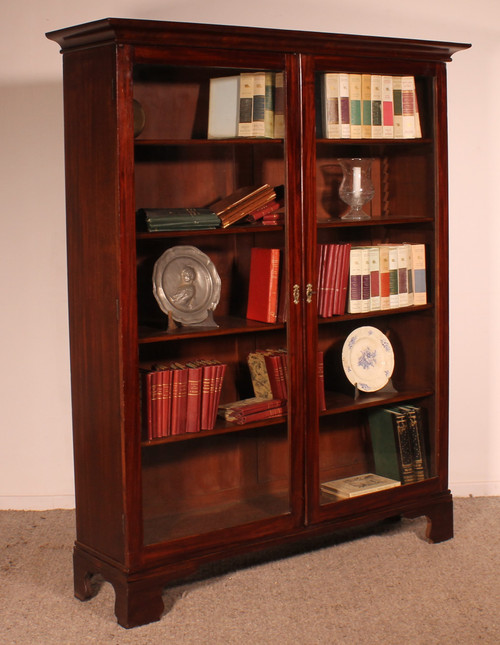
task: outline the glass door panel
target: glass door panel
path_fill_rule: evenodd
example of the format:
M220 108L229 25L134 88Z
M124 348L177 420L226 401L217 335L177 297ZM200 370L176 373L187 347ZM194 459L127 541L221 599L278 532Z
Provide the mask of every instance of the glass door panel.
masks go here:
M285 186L287 181L286 140L275 109L282 104L283 58L270 70L222 67L138 64L134 74L134 101L141 120L135 137L135 200L137 215L138 355L142 381L142 487L144 544L153 544L256 522L291 521L291 446L288 413L288 328L291 323L287 314L287 240ZM249 78L254 84L254 130L243 129L245 136L238 136L239 93ZM277 130L261 130L260 114L267 119L266 88L260 106L256 87L261 80L274 83L267 88L274 102L268 105ZM233 109L231 125L216 111L228 108L228 102ZM214 226L210 211L220 219Z

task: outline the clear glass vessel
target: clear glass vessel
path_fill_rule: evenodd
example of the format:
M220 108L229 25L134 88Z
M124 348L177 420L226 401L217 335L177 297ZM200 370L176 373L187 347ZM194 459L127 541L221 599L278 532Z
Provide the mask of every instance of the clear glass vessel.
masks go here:
M342 200L350 206L349 210L340 218L344 220L361 220L370 219L370 215L363 211L362 207L374 197L374 187L371 180L371 170L372 158L343 158L338 160L341 166L343 173L343 178L339 190L339 195Z

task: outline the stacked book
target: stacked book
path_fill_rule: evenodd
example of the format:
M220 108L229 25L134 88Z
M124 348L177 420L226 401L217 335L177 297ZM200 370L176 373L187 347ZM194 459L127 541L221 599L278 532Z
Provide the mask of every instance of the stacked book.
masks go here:
M287 402L279 399L266 399L258 397L247 398L219 406L219 415L229 421L240 425L271 418L284 416L287 411Z
M348 138L355 139L414 139L422 136L414 76L390 76L367 74L341 73L324 73L321 89L322 93L323 137L334 139Z
M208 139L221 138L248 137L284 138L284 76L282 72L258 71L256 72L247 72L236 75L213 78L210 81L209 96Z
M252 215L258 220L260 217L260 212L268 206L276 201L281 191L281 187L272 187L267 184L242 187L232 193L210 205L209 209L220 219L222 228L225 228L246 217ZM264 216L265 212L261 214Z
M370 413L369 418L369 426L376 474L398 480L405 484L424 480L429 475L427 457L426 435L423 418L423 411L421 407L410 405L377 410Z
M148 232L215 229L221 226L221 221L217 215L211 210L207 208L148 208L144 209L140 209L137 213L140 223L144 223Z
M362 247L351 247L350 254L348 312L354 314L417 305L425 305L427 301L425 244L398 244L396 245L382 245Z
M288 401L287 352L285 348L270 348L272 349L257 350L248 354L247 360L255 396L259 399ZM318 401L320 410L326 410L324 379L324 355L322 351L318 351L317 358L317 371Z
M318 305L318 315L322 317L330 317L334 315L341 315L345 313L346 305L350 258L351 244L319 244L317 249L318 269L318 287L317 291Z
M187 433L193 433L214 428L226 365L216 360L201 360L185 363L173 362L167 365L159 365L143 372L143 404L144 420L149 440Z
M325 482L321 484L321 491L329 495L342 499L351 498L396 487L401 485L400 481L378 475L371 473L363 473L363 474L336 480Z

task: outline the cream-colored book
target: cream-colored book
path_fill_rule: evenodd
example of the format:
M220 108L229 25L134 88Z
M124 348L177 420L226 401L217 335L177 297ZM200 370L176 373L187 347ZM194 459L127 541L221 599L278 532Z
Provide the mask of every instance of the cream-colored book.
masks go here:
M361 138L362 130L361 101L361 74L349 74L349 94L350 116L350 138L357 139Z
M341 137L341 130L339 114L339 73L324 73L323 78L322 94L323 96L323 134L325 138L332 139L337 139Z
M321 490L326 493L343 498L351 498L374 492L390 489L402 485L399 481L371 473L362 474L342 479L329 481L321 484Z
M240 80L239 107L238 130L238 136L243 137L251 137L253 134L253 127L252 123L253 115L254 76L253 73L240 73Z

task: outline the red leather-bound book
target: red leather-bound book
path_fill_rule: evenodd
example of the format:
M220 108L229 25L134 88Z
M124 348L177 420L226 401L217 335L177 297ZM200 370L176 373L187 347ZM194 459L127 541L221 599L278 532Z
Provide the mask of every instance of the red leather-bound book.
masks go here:
M190 433L199 432L201 428L201 409L202 387L202 379L203 367L194 363L188 363L187 401L186 410L186 423L185 432Z
M175 435L186 433L187 398L188 378L189 371L184 365L176 363L172 365L173 371L172 394L172 403L171 424L172 422L171 434Z
M247 309L247 318L253 320L270 323L275 323L277 319L278 304L280 253L280 249L273 249L254 247L251 251L251 255L249 289Z

